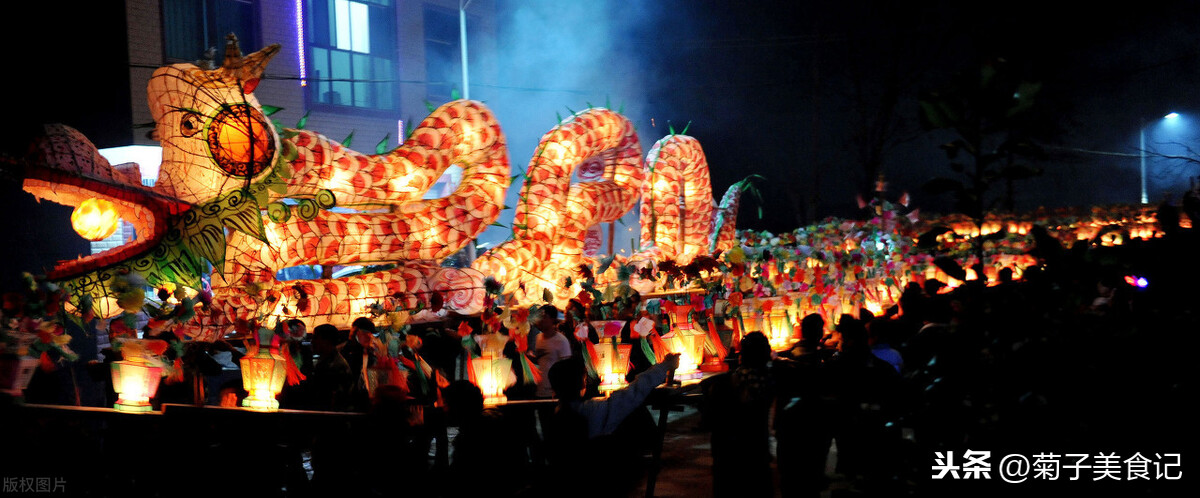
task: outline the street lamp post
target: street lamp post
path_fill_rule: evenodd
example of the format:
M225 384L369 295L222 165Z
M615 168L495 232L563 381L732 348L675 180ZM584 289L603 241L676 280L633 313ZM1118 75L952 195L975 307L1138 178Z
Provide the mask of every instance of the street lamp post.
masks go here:
M462 80L463 78L463 99L470 99L469 88L468 55L466 24L466 10L472 0L460 0L459 16L460 24L460 37Z
M1139 145L1140 161L1140 202L1143 206L1148 203L1148 200L1146 184L1146 162L1145 139L1145 130L1146 126L1144 118L1140 130L1140 141Z
M460 0L459 9L460 31L461 63L463 86L462 98L470 100L468 62L467 32L466 29L466 10L472 0ZM467 255L468 263L472 262L477 258L475 241L473 240L467 244Z
M1140 203L1143 205L1148 204L1146 164L1146 143L1145 145L1147 123L1143 117L1140 129L1139 158L1140 156ZM1175 112L1170 112L1160 119L1172 120L1178 118L1179 114Z

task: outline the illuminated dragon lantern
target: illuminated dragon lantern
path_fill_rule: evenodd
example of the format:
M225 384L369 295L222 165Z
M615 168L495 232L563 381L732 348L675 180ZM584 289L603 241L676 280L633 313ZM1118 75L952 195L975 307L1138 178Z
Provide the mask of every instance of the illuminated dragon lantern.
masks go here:
M109 317L122 312L113 290L123 275L136 274L154 287L169 282L197 291L211 285L212 303L183 329L194 341L218 338L239 319L302 319L311 326L327 322L344 328L375 304L388 311L443 307L462 314L476 314L484 307L484 275L491 275L522 300L541 300L543 288L550 289L560 304L579 290L561 283L593 260L584 254L584 234L595 224L616 221L641 199L642 249L630 259L645 261L683 260L734 244L731 217L736 217L737 195L727 195L716 219L726 227L713 231L714 212L707 163L696 139L674 134L656 143L644 161L633 125L620 113L594 108L572 115L544 136L526 174L516 212L513 238L482 255L470 268L445 268L439 263L471 242L499 217L511 179L505 138L491 111L477 101L453 101L434 110L399 148L381 155L360 154L311 131L274 128L252 93L278 44L243 57L232 38L222 67L210 70L182 63L157 69L148 84L149 102L163 154L158 181L153 187L142 186L136 164L111 166L79 132L63 126L49 126L26 173L24 189L39 198L76 207L91 199L105 199L136 229L137 240L114 249L58 265L47 277L71 288L76 296L90 295L98 315ZM280 281L279 270L300 265L386 265L384 270L349 277ZM451 195L431 200L422 197L451 165L462 167L462 181ZM571 184L572 171L582 163L597 171L595 180Z

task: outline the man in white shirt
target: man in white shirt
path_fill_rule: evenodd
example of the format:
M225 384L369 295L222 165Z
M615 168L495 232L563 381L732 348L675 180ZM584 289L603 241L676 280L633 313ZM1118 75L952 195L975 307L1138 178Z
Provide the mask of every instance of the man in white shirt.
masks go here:
M552 398L554 393L551 388L549 377L549 370L555 363L571 356L570 344L566 337L557 330L559 317L557 308L551 305L544 305L539 310L539 316L535 324L539 331L532 354L532 358L543 375L537 387L536 396L540 398Z

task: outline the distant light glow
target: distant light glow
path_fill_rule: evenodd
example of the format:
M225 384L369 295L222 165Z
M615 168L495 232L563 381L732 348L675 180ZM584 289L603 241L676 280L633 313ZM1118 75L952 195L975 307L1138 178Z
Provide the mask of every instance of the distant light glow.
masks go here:
M1179 118L1177 117L1181 116L1176 112L1170 112L1164 116L1164 119L1169 119L1167 120Z
M1145 277L1131 276L1125 276L1124 279L1127 284L1141 288L1146 288L1148 285L1148 281Z
M304 39L304 25L302 0L295 0L296 24L296 44L298 48L298 58L300 78L300 84L303 88L307 85L306 76L306 57Z
M147 180L156 181L158 176L162 158L162 146L132 145L126 146L107 148L98 151L112 166L132 162L137 163L143 182Z

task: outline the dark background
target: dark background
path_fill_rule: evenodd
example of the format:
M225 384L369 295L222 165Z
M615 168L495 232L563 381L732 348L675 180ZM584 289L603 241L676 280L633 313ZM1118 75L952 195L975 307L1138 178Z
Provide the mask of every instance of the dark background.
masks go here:
M472 97L491 105L508 135L513 168L524 168L541 134L553 127L557 115L608 102L636 123L645 150L672 129L698 137L708 157L716 198L731 184L753 173L764 176L761 220L756 201L745 200L738 227L784 231L830 216L857 216L855 194L868 192L877 171L885 174L893 200L906 190L923 213L950 211L949 199L923 193L920 186L933 176L952 175L938 146L951 137L919 126L917 97L942 87L961 71L978 71L981 62L1001 60L1020 78L1041 83L1038 118L1053 132L1039 138L1049 154L1033 162L1045 174L1017 184L1015 209L1138 202L1138 133L1146 122L1151 203L1170 193L1177 199L1197 169L1189 163L1155 158L1152 153L1185 154L1176 143L1190 143L1189 114L1199 110L1194 94L1200 75L1200 4L1180 1L1151 1L1111 8L1090 4L1020 1L996 3L940 1L898 2L730 2L726 1L570 2L497 0L497 43L473 46L472 61L489 61L498 71L472 71ZM135 131L128 119L128 66L123 2L109 0L60 6L31 3L26 13L5 18L11 53L3 83L10 111L0 138L5 154L20 154L44 122L63 122L82 130L99 148L127 144ZM85 242L66 231L69 207L37 204L13 182L4 181L0 233L6 234L0 258L7 270L34 269L87 251ZM1168 128L1157 119L1170 110L1184 116ZM506 238L502 229L483 238Z

